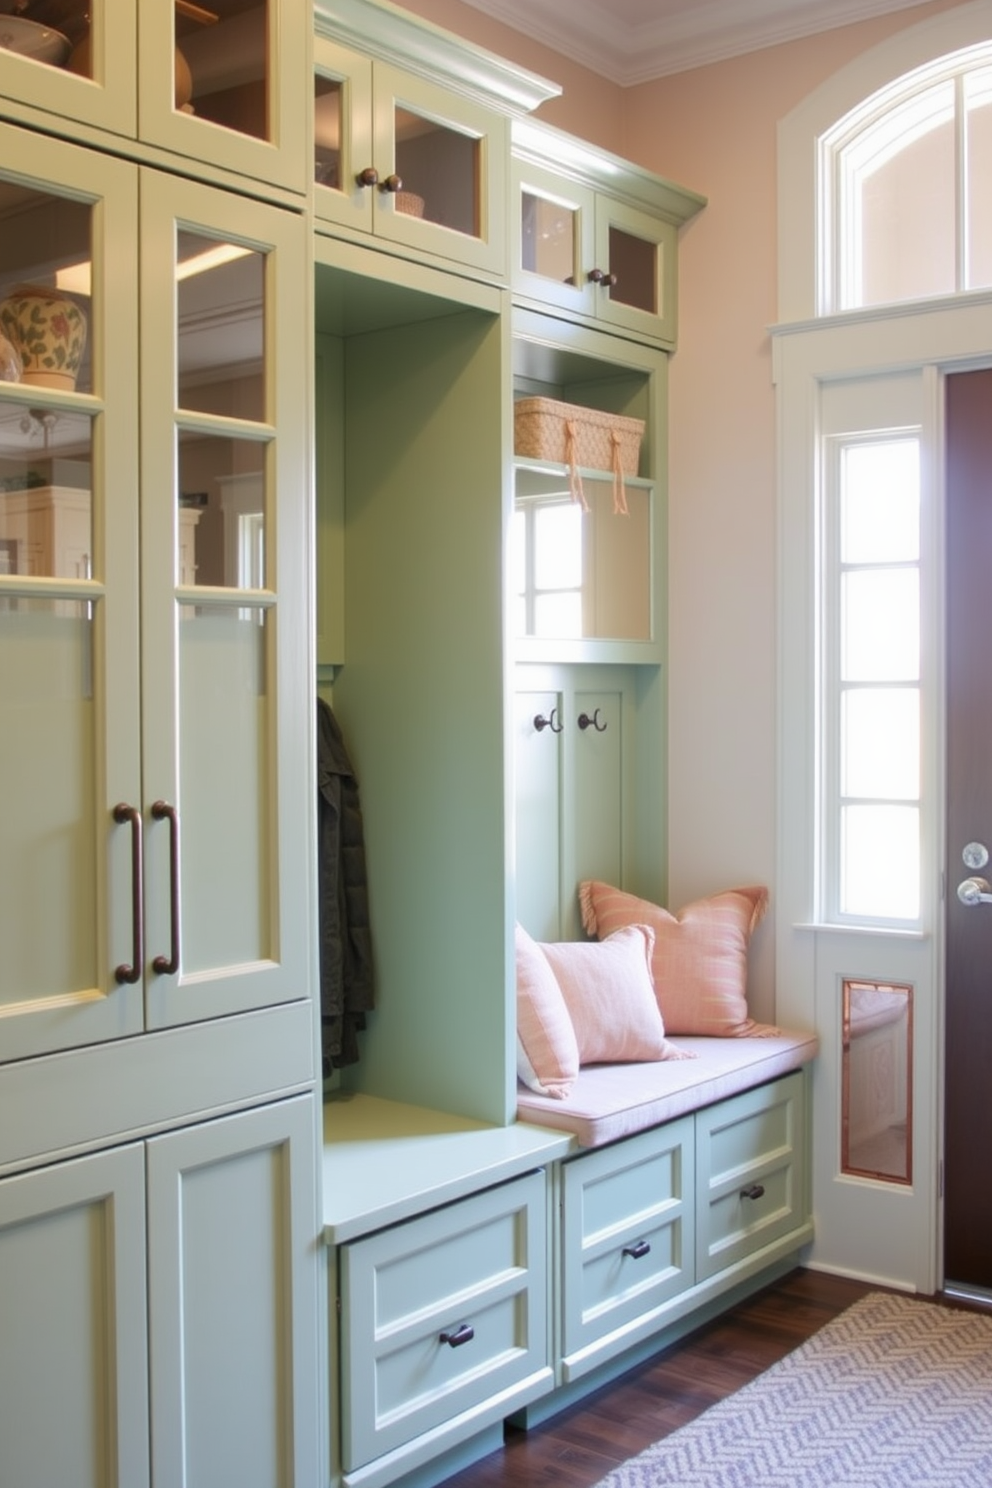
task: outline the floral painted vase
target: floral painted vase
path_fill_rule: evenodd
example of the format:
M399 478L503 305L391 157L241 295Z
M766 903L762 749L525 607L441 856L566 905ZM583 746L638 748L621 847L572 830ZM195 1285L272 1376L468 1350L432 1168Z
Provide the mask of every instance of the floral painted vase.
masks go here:
M87 324L84 312L74 300L57 290L23 283L15 287L0 306L0 328L19 354L22 363L21 382L66 390L74 389L86 346Z

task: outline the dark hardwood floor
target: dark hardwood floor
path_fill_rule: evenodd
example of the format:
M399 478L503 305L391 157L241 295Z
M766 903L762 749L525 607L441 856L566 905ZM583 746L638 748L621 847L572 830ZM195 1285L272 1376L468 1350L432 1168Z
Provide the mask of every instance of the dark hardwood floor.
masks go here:
M859 1282L805 1270L797 1270L543 1425L527 1432L508 1430L505 1447L445 1481L447 1488L590 1488L615 1466L681 1426L779 1360L872 1287Z

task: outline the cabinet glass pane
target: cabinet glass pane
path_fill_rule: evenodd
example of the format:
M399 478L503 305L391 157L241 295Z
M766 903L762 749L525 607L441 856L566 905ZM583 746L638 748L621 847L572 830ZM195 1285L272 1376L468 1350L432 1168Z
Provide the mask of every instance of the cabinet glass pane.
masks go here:
M335 190L342 189L340 176L343 88L342 81L317 74L315 81L315 114L314 118L315 146L314 179L317 184Z
M513 549L515 609L519 634L549 639L581 639L646 640L651 638L651 549L650 488L628 483L623 487L627 511L619 512L613 481L584 475L581 482L586 509L572 497L567 481L559 475L524 467L517 470Z
M186 0L176 0L175 108L246 135L271 140L269 109L268 0L209 0L203 5Z
M264 371L264 255L242 246L183 231L177 236L177 402L184 409L258 421L265 417L266 395Z
M403 186L395 195L396 210L477 238L480 234L480 144L478 139L403 108L395 109L395 153L396 169Z
M0 730L0 819L3 823L3 850L0 854L0 1005L83 992L98 986L95 891L95 713L92 692L92 608L88 603L57 599L30 599L6 594L0 577L0 696L3 700L3 726Z
M660 250L658 245L611 225L609 232L609 273L616 278L609 290L611 300L653 314L659 314L658 291L658 258Z
M577 278L577 240L578 212L566 204L525 191L522 196L521 268L557 282L575 285Z
M265 586L265 491L263 469L264 447L258 443L201 434L197 431L181 431L179 441L179 489L177 583L256 589Z
M86 416L50 408L40 409L12 402L0 404L0 574L87 580L93 576L91 472L92 420Z
M89 76L89 5L86 0L24 0L24 4L11 0L4 0L0 22L0 46L45 65L56 68L65 68Z
M0 381L70 391L93 392L90 316L91 206L0 179Z
M272 718L267 673L270 618L258 607L180 606L180 792L183 826L181 876L184 970L188 974L268 959L273 955L274 827L269 814Z

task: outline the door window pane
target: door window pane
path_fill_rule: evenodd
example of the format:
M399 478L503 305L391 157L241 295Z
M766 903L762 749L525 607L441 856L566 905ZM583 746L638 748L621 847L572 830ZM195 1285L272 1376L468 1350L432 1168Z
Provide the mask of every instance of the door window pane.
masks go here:
M525 190L521 197L522 226L521 241L521 268L559 283L575 285L577 281L577 211L566 204Z
M228 439L185 429L179 435L179 467L177 583L253 589L265 587L265 491L264 470L265 446L253 441Z
M177 402L182 409L262 422L266 411L264 317L265 255L229 242L182 231L177 236Z
M0 696L3 700L3 726L0 730L0 820L3 824L3 850L0 854L0 1005L26 1000L62 997L101 986L97 963L96 925L95 714L92 690L93 652L92 605L82 602L4 596L0 579ZM101 851L105 849L106 831L101 823Z
M920 833L918 808L904 805L846 805L841 808L841 845L840 912L845 915L869 919L914 920L918 918L920 898Z
M916 569L867 569L847 572L841 578L842 620L841 676L844 681L915 680L919 675L919 576Z
M480 144L478 139L398 106L395 111L395 153L396 171L403 185L395 195L396 210L474 237L480 236Z
M206 6L186 0L176 0L176 51L174 60L175 108L230 129L262 139L270 139L269 106L268 0L208 0Z
M183 819L181 894L183 909L183 961L186 974L276 957L273 882L274 827L269 815L272 717L267 681L268 613L258 608L183 605L180 609L180 791Z
M93 338L90 310L92 235L90 205L0 179L0 380L68 392L92 392Z
M342 186L340 173L341 165L343 85L340 80L318 74L315 79L315 146L314 179L318 185L331 189L340 190Z
M841 795L848 797L918 800L920 792L920 715L919 692L916 688L861 688L847 690L842 696L841 737Z
M610 299L655 315L659 313L658 294L658 261L661 250L655 242L644 239L611 225L609 231L609 269L616 282L609 287Z
M919 443L916 438L850 445L844 449L841 483L841 562L848 564L869 564L881 562L916 562L920 553Z
M86 580L93 577L93 560L91 473L92 420L86 416L65 411L4 402L0 406L0 564L5 574Z

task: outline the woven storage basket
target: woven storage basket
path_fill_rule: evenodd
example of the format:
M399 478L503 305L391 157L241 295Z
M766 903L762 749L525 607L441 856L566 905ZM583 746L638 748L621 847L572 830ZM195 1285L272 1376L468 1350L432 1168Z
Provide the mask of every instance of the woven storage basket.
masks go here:
M514 405L515 453L519 456L558 462L569 466L574 497L585 503L577 467L613 472L615 487L615 506L618 511L626 511L623 486L624 477L638 475L640 447L645 425L643 420L540 397L518 399Z
M572 463L590 469L610 471L615 467L616 434L623 472L629 476L637 476L644 421L542 397L519 399L514 405L515 435L515 451L517 455L564 463ZM574 437L574 454L567 446ZM569 425L573 426L574 436L569 432Z

